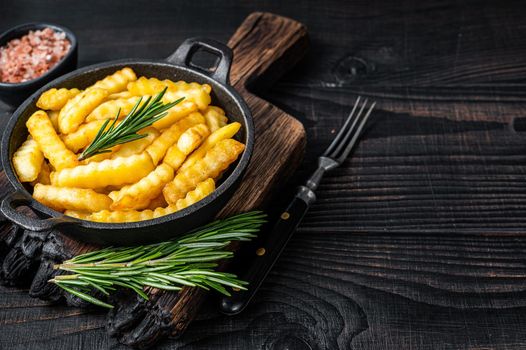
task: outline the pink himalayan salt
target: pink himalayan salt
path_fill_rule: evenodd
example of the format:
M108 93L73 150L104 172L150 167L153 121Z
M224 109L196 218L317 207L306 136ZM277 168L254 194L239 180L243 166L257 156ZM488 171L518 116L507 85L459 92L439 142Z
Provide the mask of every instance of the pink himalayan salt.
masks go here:
M48 27L41 30L32 31L20 38L9 41L6 46L0 47L0 82L9 83L19 83L34 79L39 77L55 66L70 50L71 44L63 32L56 32L52 29Z

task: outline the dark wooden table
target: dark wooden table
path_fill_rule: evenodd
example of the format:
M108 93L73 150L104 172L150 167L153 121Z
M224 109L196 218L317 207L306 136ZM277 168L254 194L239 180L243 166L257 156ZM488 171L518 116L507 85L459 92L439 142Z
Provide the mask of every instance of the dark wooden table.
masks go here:
M211 299L182 338L161 343L159 349L511 349L526 349L526 133L525 104L526 63L526 13L523 2L445 1L214 1L49 1L0 1L0 31L23 22L41 20L59 23L71 28L80 38L80 66L122 57L167 57L184 38L201 35L225 41L252 10L268 11L295 18L308 26L312 44L307 58L269 90L258 93L300 119L309 133L306 160L293 182L299 183L314 166L315 157L328 143L358 94L376 99L379 104L375 122L357 148L353 158L331 174L319 189L319 198L251 306L240 316L229 317L218 315ZM25 290L0 287L0 349L124 349L105 334L103 313L52 305L28 297ZM5 106L1 107L3 124L9 114Z

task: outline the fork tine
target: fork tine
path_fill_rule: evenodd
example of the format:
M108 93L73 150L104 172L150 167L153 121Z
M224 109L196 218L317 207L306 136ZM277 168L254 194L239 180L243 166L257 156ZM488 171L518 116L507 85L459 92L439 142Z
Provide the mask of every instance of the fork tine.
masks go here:
M361 120L356 131L352 133L353 135L350 141L347 145L342 154L338 157L337 161L341 163L346 159L360 136L363 129L377 102L373 102L369 108L365 115ZM346 141L351 134L350 131L345 139ZM365 102L360 112L361 113L363 111L363 107L365 107ZM357 120L358 120L360 115L359 115L358 116Z
M368 102L368 99L365 100L359 109L357 114L353 118L352 123L350 127L346 129L345 134L342 139L340 139L336 148L331 153L330 157L334 159L338 158L341 153L341 151L345 148L348 143L348 141L352 136L355 133L356 127Z
M329 154L333 152L334 148L338 146L341 140L347 132L348 127L352 120L353 120L353 116L356 110L362 97L358 96L355 102L352 110L343 125L338 133L334 139L324 153L323 156L329 156Z

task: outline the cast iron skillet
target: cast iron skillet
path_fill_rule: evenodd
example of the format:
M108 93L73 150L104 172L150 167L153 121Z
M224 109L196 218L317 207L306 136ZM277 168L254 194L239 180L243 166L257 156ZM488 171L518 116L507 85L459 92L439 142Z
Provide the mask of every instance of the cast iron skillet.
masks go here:
M229 73L232 60L232 51L225 45L212 40L195 38L186 40L173 54L163 61L135 59L108 62L80 69L59 78L44 86L27 99L12 115L3 134L1 154L4 171L15 190L2 201L0 209L5 217L25 229L36 231L46 231L56 228L73 238L92 243L119 245L139 244L170 239L210 221L224 206L236 189L249 162L254 142L254 128L251 114L245 102L229 84ZM247 146L239 160L231 166L229 172L223 175L223 180L212 194L195 204L181 211L156 219L138 222L116 224L91 222L68 217L34 200L29 193L30 188L19 182L13 168L11 160L13 154L26 138L28 133L25 124L27 120L37 109L35 104L41 93L53 87L84 88L126 66L131 67L138 76L156 77L160 79L183 80L189 82L207 83L212 86L212 103L223 108L231 120L243 124L237 138ZM203 50L217 56L219 60L215 71L204 70L192 63L192 57L197 50ZM39 214L39 218L31 217L16 209L21 206L28 206Z

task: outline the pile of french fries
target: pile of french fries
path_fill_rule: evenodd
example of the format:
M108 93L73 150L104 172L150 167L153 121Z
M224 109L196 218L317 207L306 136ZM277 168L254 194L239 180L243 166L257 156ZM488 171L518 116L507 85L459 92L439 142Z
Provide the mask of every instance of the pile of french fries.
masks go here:
M27 120L28 138L13 155L12 163L20 181L32 183L33 197L44 205L73 217L91 221L116 223L147 220L170 214L196 203L214 191L216 182L229 165L235 161L244 149L244 145L233 138L242 125L236 122L229 123L224 111L220 107L211 106L210 85L142 77L138 78L132 69L127 67L108 76L85 89L51 89L43 93L37 101L38 110ZM171 108L166 116L138 132L147 136L138 140L114 146L109 153L104 153L79 161L79 155L94 139L106 120L118 117L121 121L132 109L140 97L156 95L167 87L163 99L165 103L184 97L183 101Z

